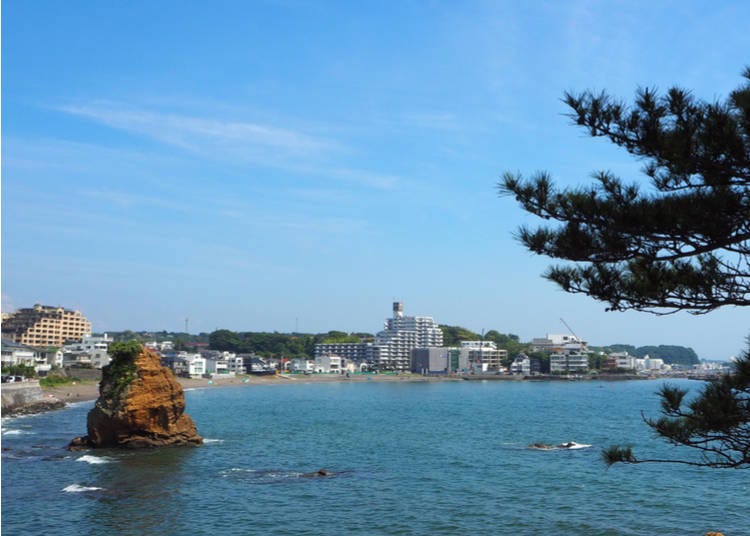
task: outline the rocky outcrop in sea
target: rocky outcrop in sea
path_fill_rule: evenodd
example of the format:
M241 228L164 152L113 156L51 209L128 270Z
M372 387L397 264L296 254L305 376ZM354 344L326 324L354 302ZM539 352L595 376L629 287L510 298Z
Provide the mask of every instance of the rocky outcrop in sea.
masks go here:
M1 391L2 397L2 416L4 417L16 415L33 414L64 407L65 403L57 398L50 395L45 395L41 389L37 381L14 384L3 384Z
M99 397L87 418L87 436L75 438L70 445L70 449L89 448L140 448L187 445L197 446L203 442L192 419L185 412L185 401L183 389L169 368L162 366L158 355L136 343L115 343L115 348L111 349L112 363L103 369Z

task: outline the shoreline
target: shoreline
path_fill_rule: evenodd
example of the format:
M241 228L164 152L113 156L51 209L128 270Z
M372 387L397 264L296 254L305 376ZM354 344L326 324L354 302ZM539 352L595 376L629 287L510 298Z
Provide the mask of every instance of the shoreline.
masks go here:
M467 381L509 381L514 382L523 381L527 382L564 381L640 381L658 378L629 375L602 375L598 377L574 378L555 377L546 375L542 376L475 375L455 376L437 375L427 376L411 373L399 374L356 374L349 377L337 374L288 374L261 376L246 375L224 378L177 378L183 390L240 387L321 383L337 383L398 382L409 383ZM13 416L23 414L44 412L64 408L67 404L93 401L98 398L99 380L83 380L71 384L52 387L41 387L42 399L39 404L23 409L15 409L9 412L4 409L3 416Z
M462 381L464 377L426 376L411 374L387 375L383 374L361 375L353 375L348 378L343 375L296 375L279 375L259 376L245 375L228 378L199 379L183 378L177 378L183 389L210 389L234 386L283 385L319 383L364 383L372 381L377 382L409 382L414 383L423 382ZM76 382L71 384L54 387L41 387L42 391L46 398L54 398L66 403L83 402L97 399L99 382L92 380Z

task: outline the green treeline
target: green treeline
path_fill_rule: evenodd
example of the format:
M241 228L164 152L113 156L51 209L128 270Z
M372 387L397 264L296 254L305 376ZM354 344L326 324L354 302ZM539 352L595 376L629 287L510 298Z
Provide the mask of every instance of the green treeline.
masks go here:
M209 334L208 341L211 349L239 353L253 353L265 357L276 357L297 358L310 357L314 355L314 346L319 343L368 342L373 341L373 335L365 333L355 333L349 334L338 331L331 331L320 334L287 334L275 332L235 332L224 329L220 329Z
M210 333L190 334L182 332L138 332L128 331L109 333L115 341L126 341L135 340L142 343L153 341L172 341L176 350L190 350L196 344L208 345L210 349L240 353L252 353L267 357L283 357L292 358L313 356L315 343L347 343L372 342L374 338L373 334L360 332L350 333L334 330L324 333L313 334L266 332L236 332L225 329L220 329ZM490 330L483 335L459 326L440 325L443 335L443 345L450 347L459 346L461 341L482 340L495 342L498 348L508 350L509 362L521 352L541 359L544 365L548 357L530 353L530 343L521 342L518 335L501 333L496 330ZM662 359L669 364L679 364L689 366L700 362L693 348L673 345L645 346L639 347L626 344L614 344L609 346L589 347L592 353L603 352L607 353L627 351L631 355L638 357L649 356ZM597 368L600 359L595 356L591 367Z
M518 335L512 334L504 334L494 330L490 330L483 336L460 326L439 325L443 333L443 345L450 347L459 346L461 341L472 341L483 340L495 342L498 348L507 350L510 356L514 356L523 351L527 350L529 345L520 342Z

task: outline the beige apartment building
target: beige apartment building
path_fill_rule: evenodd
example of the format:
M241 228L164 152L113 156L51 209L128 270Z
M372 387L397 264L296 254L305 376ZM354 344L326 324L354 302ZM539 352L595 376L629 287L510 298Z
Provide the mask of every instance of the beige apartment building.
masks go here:
M68 342L81 340L83 336L91 334L91 324L80 312L59 307L45 306L37 304L33 307L20 309L4 317L2 321L2 337L27 346L36 347L59 347Z

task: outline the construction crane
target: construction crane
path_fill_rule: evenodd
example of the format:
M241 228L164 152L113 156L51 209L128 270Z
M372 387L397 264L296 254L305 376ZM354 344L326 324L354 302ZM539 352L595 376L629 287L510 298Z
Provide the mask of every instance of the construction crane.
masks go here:
M567 323L563 318L560 318L561 321L573 336L579 341L581 340Z

